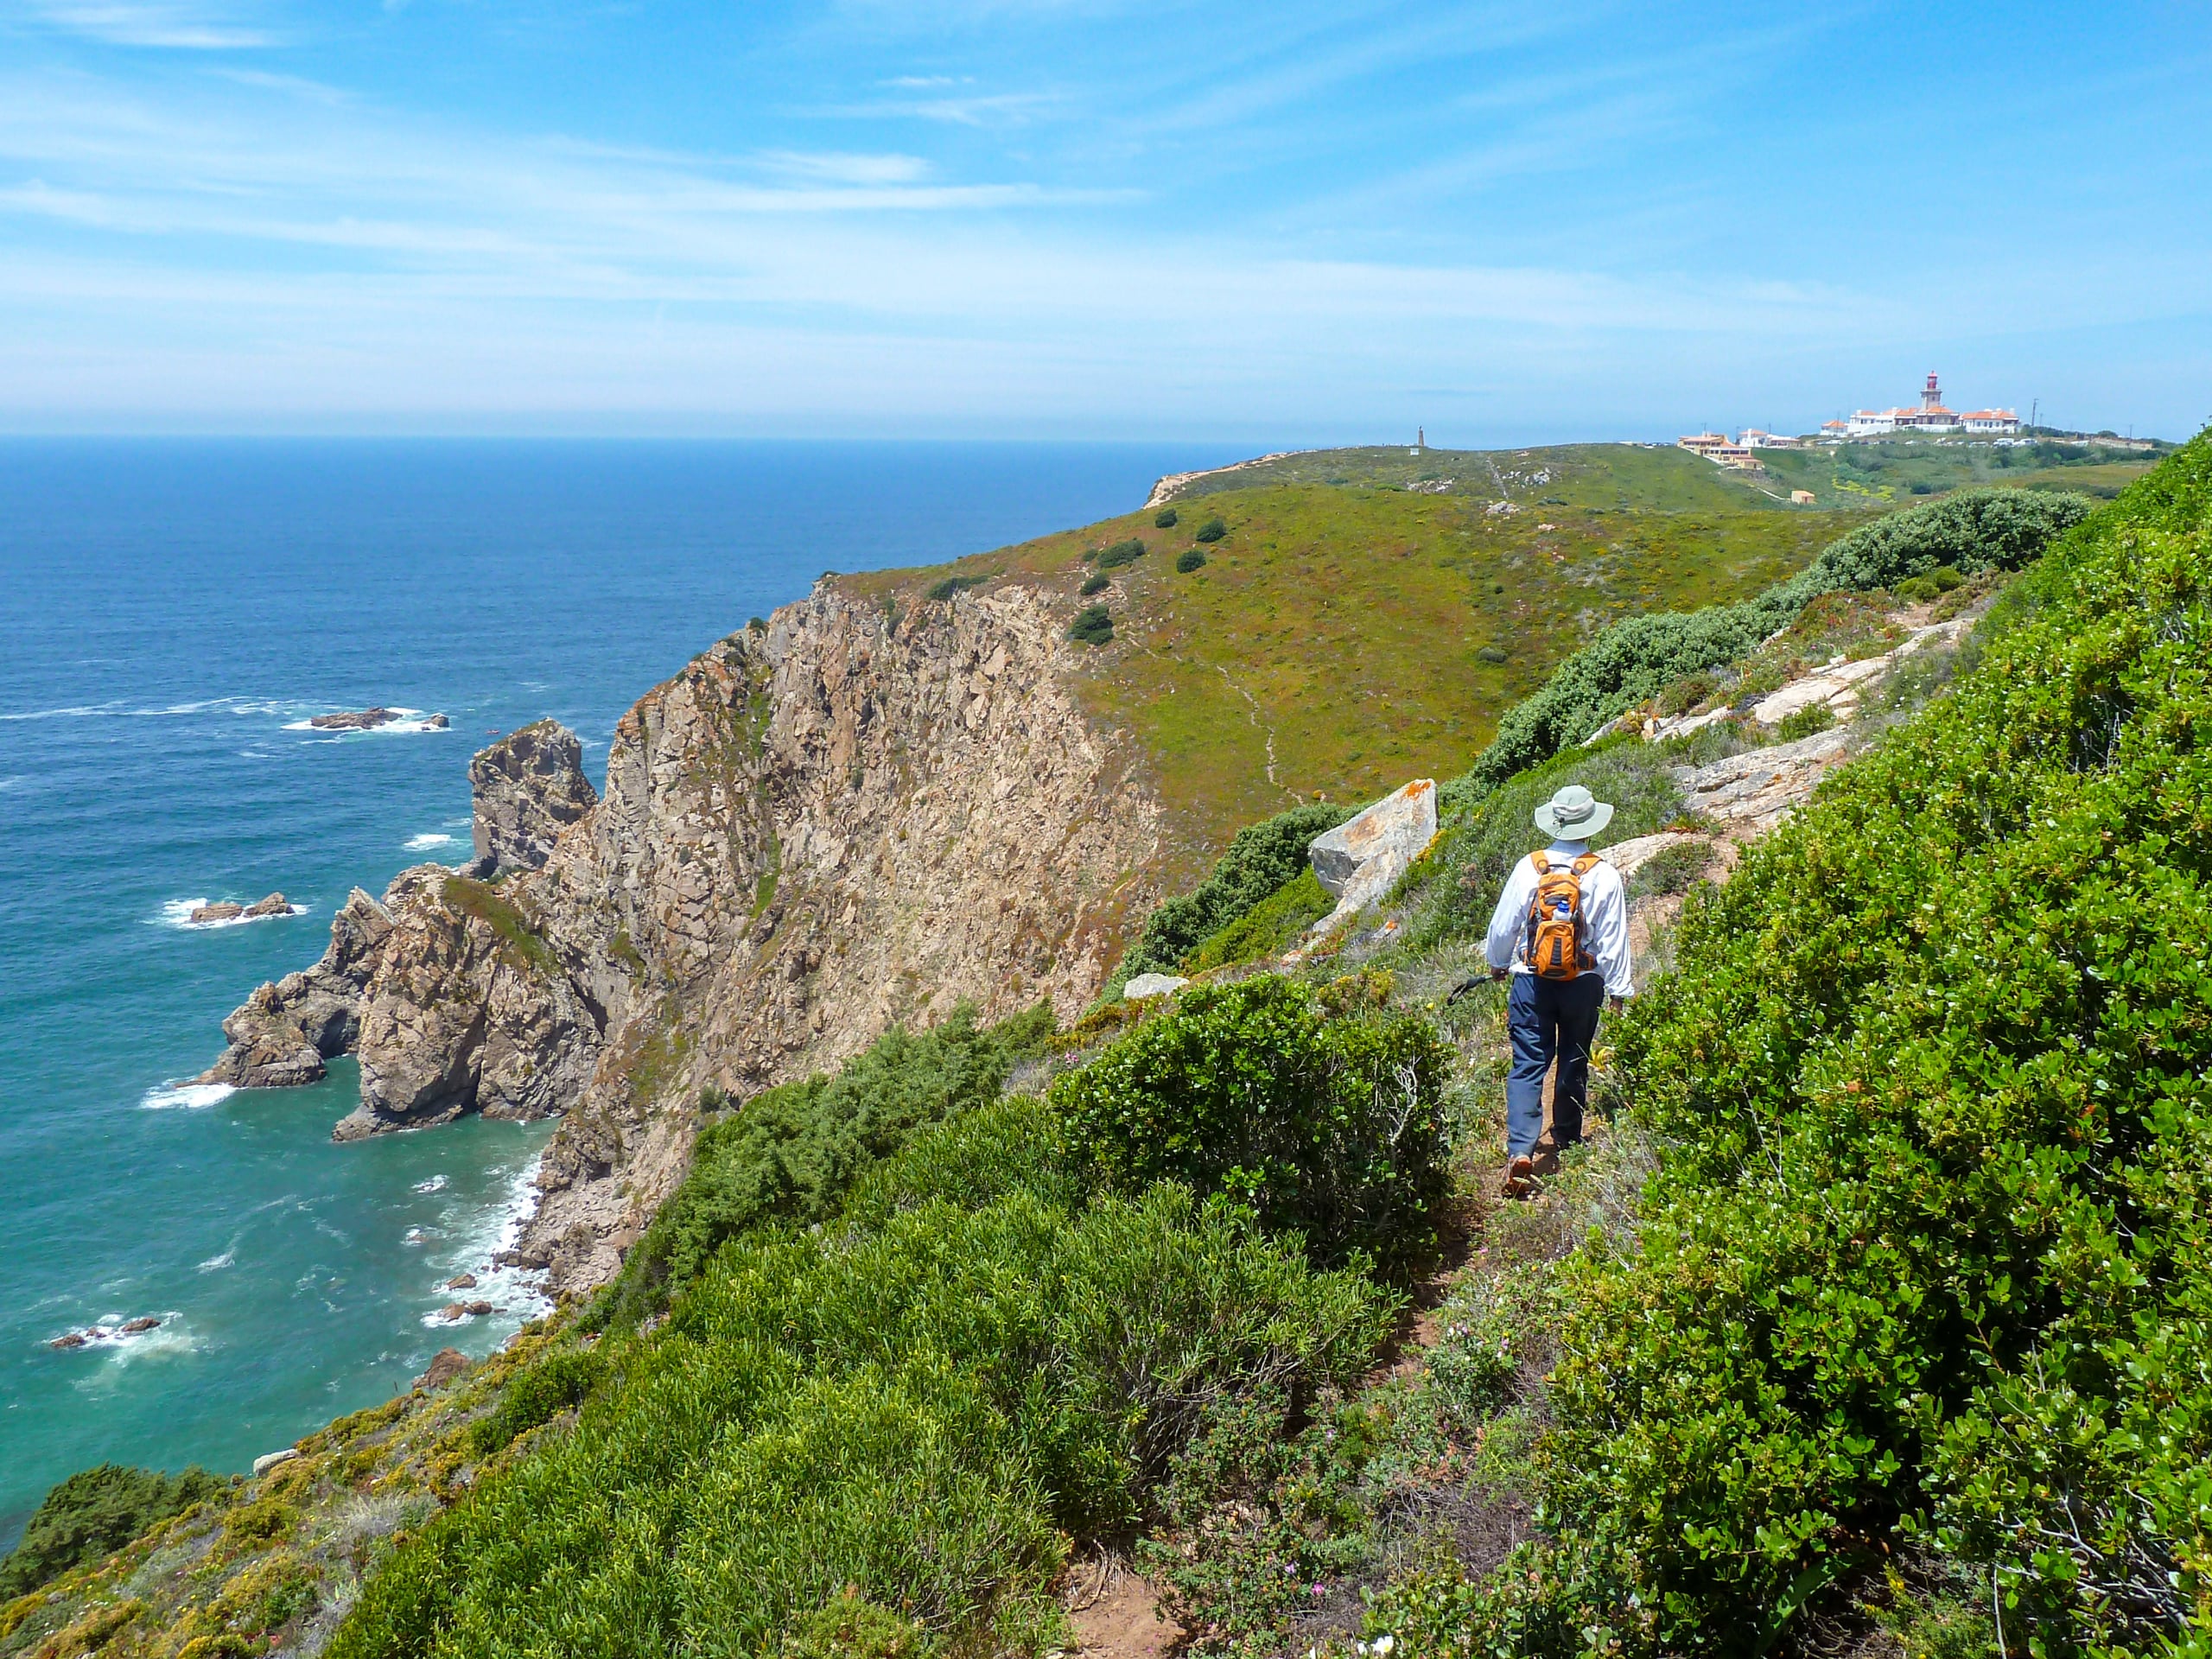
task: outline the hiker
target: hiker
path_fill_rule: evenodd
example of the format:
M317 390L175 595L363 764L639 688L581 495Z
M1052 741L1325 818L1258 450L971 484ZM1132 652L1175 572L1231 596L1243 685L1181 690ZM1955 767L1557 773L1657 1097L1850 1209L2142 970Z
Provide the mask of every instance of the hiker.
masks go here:
M1488 930L1486 955L1494 979L1512 976L1509 1007L1512 1065L1508 1083L1508 1161L1503 1190L1510 1198L1528 1195L1540 1155L1548 1157L1581 1141L1590 1058L1604 1001L1618 1011L1632 991L1627 909L1622 877L1588 849L1588 838L1605 829L1615 810L1579 785L1568 785L1534 812L1534 822L1553 839L1549 846L1518 863L1505 885ZM1557 1058L1550 1144L1542 1146L1544 1080Z

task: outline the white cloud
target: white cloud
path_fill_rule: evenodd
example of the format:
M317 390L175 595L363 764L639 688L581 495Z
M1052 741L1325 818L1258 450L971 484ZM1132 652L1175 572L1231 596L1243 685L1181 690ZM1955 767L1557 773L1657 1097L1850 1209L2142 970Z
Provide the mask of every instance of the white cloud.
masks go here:
M115 45L201 51L255 49L276 45L278 37L266 29L241 25L224 13L189 3L188 0L17 0L13 10L48 28Z

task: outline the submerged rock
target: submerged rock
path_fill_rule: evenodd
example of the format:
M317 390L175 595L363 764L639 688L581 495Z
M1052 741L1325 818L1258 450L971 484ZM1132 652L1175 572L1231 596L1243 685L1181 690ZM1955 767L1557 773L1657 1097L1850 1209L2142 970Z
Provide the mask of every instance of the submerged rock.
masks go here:
M157 1328L162 1323L161 1318L154 1316L140 1316L125 1321L119 1328L124 1334L136 1334Z
M363 710L338 712L311 717L308 723L312 728L321 730L361 730L374 729L402 718L391 709L378 706Z
M473 1289L476 1287L478 1281L474 1274L464 1272L448 1281L443 1287L448 1290Z
M230 901L219 901L195 906L188 915L188 924L197 925L237 919L246 914L244 906Z

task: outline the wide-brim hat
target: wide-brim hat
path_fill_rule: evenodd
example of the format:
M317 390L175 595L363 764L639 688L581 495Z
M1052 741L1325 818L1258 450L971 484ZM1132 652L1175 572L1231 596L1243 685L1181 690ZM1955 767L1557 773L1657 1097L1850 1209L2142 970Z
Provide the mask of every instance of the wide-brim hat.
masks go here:
M1535 808L1533 816L1536 826L1549 835L1567 839L1584 839L1603 830L1613 817L1615 808L1610 804L1598 801L1587 789L1573 784L1560 788L1549 801Z

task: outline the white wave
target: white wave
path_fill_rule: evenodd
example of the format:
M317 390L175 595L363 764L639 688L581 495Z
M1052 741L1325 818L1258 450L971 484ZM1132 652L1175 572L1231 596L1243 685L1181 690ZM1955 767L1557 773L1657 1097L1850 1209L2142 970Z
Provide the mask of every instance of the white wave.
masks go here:
M435 727L430 725L424 710L388 705L389 712L397 717L374 728L338 730L340 737L368 736L391 734L412 734L451 729L449 726ZM302 732L334 729L314 727L312 716L285 722L282 730Z
M150 1328L132 1332L123 1328L133 1321L131 1316L111 1313L70 1332L85 1339L76 1352L98 1352L118 1363L158 1354L189 1351L198 1344L175 1310L152 1316L157 1322Z
M0 721L19 721L67 718L149 718L175 717L216 710L240 713L279 711L275 705L258 704L230 696L155 707L131 707L118 700L97 705L75 705L48 709L0 713Z
M232 1085L223 1084L175 1083L165 1084L147 1092L141 1101L142 1108L153 1109L196 1109L213 1106L237 1091Z
M437 832L428 832L410 836L404 844L406 851L424 851L456 843L456 837L451 834Z
M436 1306L423 1313L420 1323L430 1330L449 1330L465 1323L508 1332L550 1311L553 1305L540 1286L541 1275L529 1269L498 1264L497 1258L517 1244L537 1207L539 1194L536 1183L542 1157L532 1157L510 1177L503 1201L478 1216L448 1253L431 1259L440 1276ZM499 1312L490 1317L453 1323L442 1317L443 1306L455 1300L487 1300ZM443 1280L465 1271L475 1274L477 1287L464 1293L443 1290Z
M193 912L212 902L205 897L197 897L164 902L156 924L188 931L206 931L307 914L306 906L289 904L284 911L259 916L241 915L223 919L195 922L192 918Z
M6 792L13 790L28 780L26 775L18 774L0 778L0 792Z
M412 1190L419 1193L434 1193L444 1189L448 1184L448 1177L442 1174L437 1174L414 1184Z
M235 1239L224 1251L197 1264L197 1270L202 1274L226 1269L235 1264L237 1243Z

